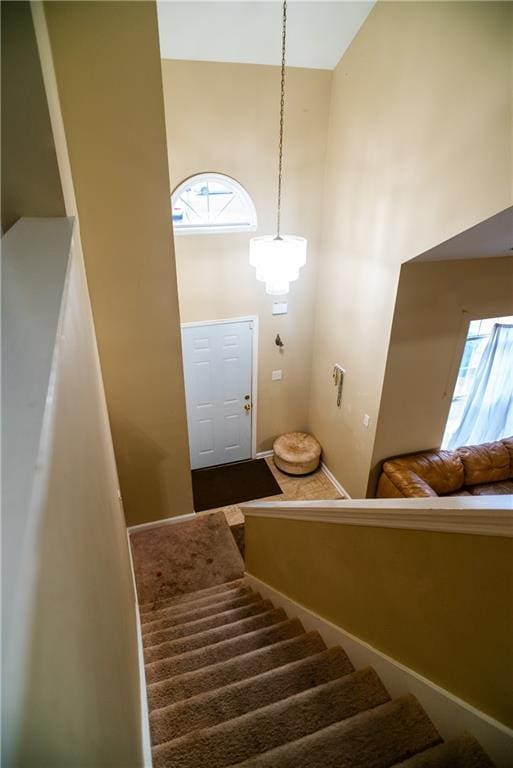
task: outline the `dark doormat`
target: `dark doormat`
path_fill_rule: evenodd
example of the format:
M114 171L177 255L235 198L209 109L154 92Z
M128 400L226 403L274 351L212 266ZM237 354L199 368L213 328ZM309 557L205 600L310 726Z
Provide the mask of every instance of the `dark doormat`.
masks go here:
M236 504L282 493L281 489L264 459L258 459L210 468L193 470L192 477L194 508L196 512Z

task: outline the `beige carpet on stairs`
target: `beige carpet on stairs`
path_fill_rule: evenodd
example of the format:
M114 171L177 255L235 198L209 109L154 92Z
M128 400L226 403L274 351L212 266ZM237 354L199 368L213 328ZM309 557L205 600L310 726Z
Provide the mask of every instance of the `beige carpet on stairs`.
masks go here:
M488 768L493 765L473 738L467 735L444 744L432 722L411 694L392 700L373 668L355 670L342 647L327 648L318 632L305 632L301 623L250 589L243 579L243 566L223 513L184 523L164 526L132 535L144 651L154 768L221 768L228 765L243 768Z
M198 516L193 520L180 523L164 525L135 532L130 536L139 602L144 603L192 592L240 578L244 573L244 564L223 513L216 513Z

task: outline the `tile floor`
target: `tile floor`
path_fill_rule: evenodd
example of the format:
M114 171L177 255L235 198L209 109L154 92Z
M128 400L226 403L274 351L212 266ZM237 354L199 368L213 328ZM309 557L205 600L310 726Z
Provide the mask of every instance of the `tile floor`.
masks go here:
M282 494L260 499L258 501L277 500L275 501L338 499L343 498L325 474L319 469L311 475L294 477L281 472L275 465L272 457L267 457L266 461L282 490ZM237 505L228 506L204 511L197 514L211 514L212 512L223 511L229 525L236 525L244 522L243 514Z

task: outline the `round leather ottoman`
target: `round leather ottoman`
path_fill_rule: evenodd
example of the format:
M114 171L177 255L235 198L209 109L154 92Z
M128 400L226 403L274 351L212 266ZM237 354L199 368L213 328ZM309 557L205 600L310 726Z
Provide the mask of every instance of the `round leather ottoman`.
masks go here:
M288 474L295 475L302 475L310 473L316 470L319 466L321 453L321 448L320 444L315 437L303 432L292 432L279 436L273 444L274 460L275 465L282 471Z

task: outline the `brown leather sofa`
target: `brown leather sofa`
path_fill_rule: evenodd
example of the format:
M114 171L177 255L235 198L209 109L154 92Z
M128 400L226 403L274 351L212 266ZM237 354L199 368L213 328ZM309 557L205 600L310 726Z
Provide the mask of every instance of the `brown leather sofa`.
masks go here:
M439 450L425 451L389 459L384 462L378 484L377 498L456 496L513 494L513 437L508 437L496 442L461 447L453 451Z

